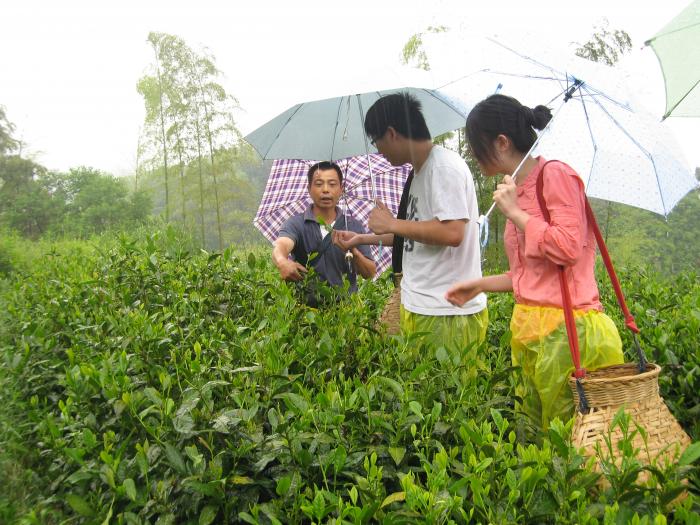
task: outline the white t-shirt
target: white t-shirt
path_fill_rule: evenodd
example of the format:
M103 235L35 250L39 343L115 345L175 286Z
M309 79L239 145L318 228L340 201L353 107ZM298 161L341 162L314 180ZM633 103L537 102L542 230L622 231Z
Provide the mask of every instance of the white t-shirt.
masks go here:
M435 316L450 315L464 315L477 313L486 307L486 294L480 294L461 307L450 304L444 297L447 289L457 282L482 276L480 262L478 216L478 208L473 179L466 163L458 154L440 146L433 146L425 163L415 175L410 188L406 220L425 221L436 219L443 221L467 219L463 241L458 247L429 245L408 239L404 239L403 276L401 283L401 300L405 309L418 314Z

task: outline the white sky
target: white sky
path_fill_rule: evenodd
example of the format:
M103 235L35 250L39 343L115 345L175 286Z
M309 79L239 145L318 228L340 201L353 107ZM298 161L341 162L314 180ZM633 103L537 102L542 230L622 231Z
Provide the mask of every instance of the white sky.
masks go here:
M331 0L260 0L240 1L124 0L119 2L26 0L3 5L0 38L0 104L5 105L9 119L17 125L16 135L26 144L23 154L30 154L46 167L63 170L83 164L120 175L133 172L138 133L143 117L143 101L136 91L136 83L152 60L152 51L146 40L149 30L180 35L192 47L207 46L226 77L221 81L228 93L237 97L243 110L236 119L244 134L297 102L313 99L315 92L342 95L344 79L355 78L388 64L397 66L402 47L411 35L431 25L445 25L464 32L472 28L506 36L514 43L524 33L542 35L552 46L565 47L574 42L585 42L606 17L611 29L623 29L632 36L635 56L629 59L632 68L646 68L645 83L640 89L655 115L663 112L664 96L660 71L652 51L642 44L686 6L690 0L645 1L633 0L587 0L583 2L500 0L349 0L342 2ZM672 119L668 120L692 165L700 166L700 119Z

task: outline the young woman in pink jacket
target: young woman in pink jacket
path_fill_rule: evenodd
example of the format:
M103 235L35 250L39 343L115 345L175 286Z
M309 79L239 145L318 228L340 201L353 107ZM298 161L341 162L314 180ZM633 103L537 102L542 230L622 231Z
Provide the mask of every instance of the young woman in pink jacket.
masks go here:
M567 421L573 414L574 407L567 379L574 369L565 326L558 267L563 264L571 296L579 342L582 366L589 371L624 362L619 334L612 320L603 313L594 273L596 244L593 232L586 219L584 185L575 171L565 163L526 155L536 139L535 129L542 130L551 118L551 112L544 105L530 109L511 97L498 94L491 96L477 104L467 118L466 129L470 148L485 176L505 175L494 194L494 201L507 219L504 241L510 269L506 273L457 283L448 290L446 298L458 306L481 292L513 292L516 302L511 321L512 362L523 370L515 394L523 400L517 406L537 427L546 430L554 417ZM545 220L537 198L536 185L539 176L543 176L543 195L551 222ZM525 159L515 178L510 174Z

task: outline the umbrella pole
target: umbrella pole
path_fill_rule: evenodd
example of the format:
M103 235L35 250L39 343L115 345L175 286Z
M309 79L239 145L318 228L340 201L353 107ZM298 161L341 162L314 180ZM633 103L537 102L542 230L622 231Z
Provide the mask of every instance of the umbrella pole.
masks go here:
M371 185L372 197L376 206L377 200L377 196L375 183L372 168L371 156L369 153L369 145L366 134L364 131L364 113L361 100L361 97L358 93L357 97L360 119L361 131L364 138L365 150L368 161L368 166L369 174Z
M344 178L343 187L343 194L345 206L344 207L344 226L345 230L348 230L348 225L347 221L348 209L349 208L346 187L347 180L348 179ZM348 268L349 273L352 273L353 269L352 263L354 256L351 250L347 250L345 254L345 258ZM346 158L346 166L345 173L347 176L349 164L349 160Z
M369 144L367 139L367 135L364 131L364 113L361 100L361 97L358 93L357 97L360 119L361 128L364 139L366 156L368 161L368 168L371 186L372 196L376 207L377 203L377 194L373 172L371 156L369 152ZM382 254L382 249L383 247L380 239L378 246L377 264L381 260Z

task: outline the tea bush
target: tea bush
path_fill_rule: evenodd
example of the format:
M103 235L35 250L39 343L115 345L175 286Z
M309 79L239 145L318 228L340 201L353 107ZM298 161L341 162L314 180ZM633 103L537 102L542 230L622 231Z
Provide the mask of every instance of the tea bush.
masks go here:
M417 337L387 337L374 324L390 285L387 277L361 285L359 293L319 310L299 306L297 287L280 282L267 253L209 253L183 248L175 231L105 238L89 250L41 259L26 272L12 276L2 292L3 312L0 316L0 407L0 471L7 487L0 497L0 521L26 523L359 523L698 523L698 445L694 445L673 467L648 469L650 481L634 482L642 468L628 449L625 463L606 468L607 486L569 443L570 426L558 423L534 445L519 439L524 430L514 413L514 370L510 365L508 322L513 300L506 295L491 297L488 342L475 357L451 347L428 353ZM696 275L685 275L669 285L637 268L621 272L649 354L668 368L661 383L665 398L694 439L698 439L697 349L700 291ZM673 509L667 505L686 489L688 496ZM635 430L621 417L630 443ZM602 288L606 304L614 301L607 287Z

